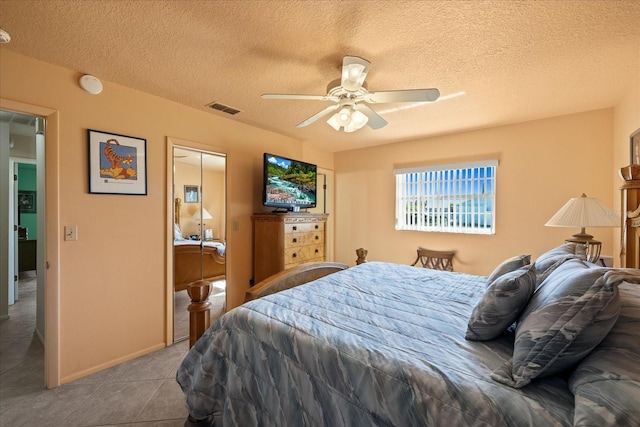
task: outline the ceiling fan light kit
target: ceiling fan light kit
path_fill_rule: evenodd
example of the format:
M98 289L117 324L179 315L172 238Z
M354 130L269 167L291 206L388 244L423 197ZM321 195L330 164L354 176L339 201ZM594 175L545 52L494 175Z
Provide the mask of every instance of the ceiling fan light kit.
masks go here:
M327 95L272 94L262 94L263 99L284 99L307 100L330 101L335 103L298 124L297 127L304 127L309 125L331 113L334 113L326 122L338 132L341 128L347 133L353 132L367 125L373 129L378 129L388 125L387 121L365 103L427 102L436 101L440 95L439 90L434 88L426 89L402 90L375 92L368 92L364 82L370 67L370 62L361 58L352 56L344 56L340 84L334 87L330 83Z
M355 111L351 106L345 106L338 112L333 115L327 122L330 125L338 132L342 126L344 132L349 133L360 129L366 125L369 119L366 115L359 111Z

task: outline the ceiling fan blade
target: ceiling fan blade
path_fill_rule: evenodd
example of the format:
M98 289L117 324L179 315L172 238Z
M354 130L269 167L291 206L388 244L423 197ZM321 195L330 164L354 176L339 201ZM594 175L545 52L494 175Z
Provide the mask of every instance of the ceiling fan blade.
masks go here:
M400 90L390 91L370 92L364 95L364 101L372 103L383 103L406 102L432 102L438 99L440 93L438 89L433 88L429 89Z
M362 113L367 116L368 120L367 125L373 129L378 129L385 126L389 123L384 119L376 112L366 105L361 104L357 104L353 106L354 110Z
M321 118L338 109L339 105L337 103L336 105L332 105L326 108L305 120L297 125L298 128L304 127L309 125Z
M264 99L272 99L307 100L332 101L337 101L336 97L325 95L313 95L291 94L263 94L260 96Z
M343 59L341 86L348 91L356 91L361 88L367 75L371 63L368 61L358 57L350 56L345 56Z

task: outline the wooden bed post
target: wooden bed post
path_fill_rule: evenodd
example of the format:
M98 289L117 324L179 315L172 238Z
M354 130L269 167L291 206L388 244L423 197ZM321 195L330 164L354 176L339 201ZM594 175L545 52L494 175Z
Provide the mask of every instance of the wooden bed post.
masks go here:
M367 262L366 257L368 252L366 249L362 248L357 248L356 251L357 257L356 264L359 265Z
M187 285L187 291L192 303L188 306L190 331L189 334L189 347L191 348L196 342L210 326L210 311L212 304L207 300L211 293L211 285L209 281L204 280L200 280Z

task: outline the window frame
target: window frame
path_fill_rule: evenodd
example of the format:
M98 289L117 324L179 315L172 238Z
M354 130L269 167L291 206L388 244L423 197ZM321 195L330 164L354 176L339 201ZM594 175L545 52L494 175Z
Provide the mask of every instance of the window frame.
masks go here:
M496 233L496 192L498 159L448 164L440 164L407 168L394 168L396 183L395 214L395 230L402 230L467 234L492 235Z

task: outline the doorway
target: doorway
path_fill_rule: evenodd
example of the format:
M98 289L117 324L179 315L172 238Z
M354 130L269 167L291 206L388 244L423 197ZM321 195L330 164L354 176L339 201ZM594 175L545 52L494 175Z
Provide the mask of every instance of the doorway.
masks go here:
M168 138L168 159L171 159L171 180L169 193L172 204L170 219L171 224L168 277L171 306L170 311L172 319L170 327L172 332L169 342L176 342L189 338L189 314L187 308L191 301L187 292L187 284L202 279L211 281L212 291L209 301L212 305L211 312L212 320L220 316L226 307L226 155L206 148L194 143Z
M6 239L0 239L7 243L1 252L2 266L7 266L0 288L2 295L0 299L1 325L0 358L9 362L2 365L3 384L11 384L14 379L21 386L42 387L45 383L45 270L44 242L45 238L45 194L44 121L42 117L0 109L0 138L2 146L0 158L3 181L9 183L0 196L3 201L2 223ZM25 371L30 373L25 377Z

